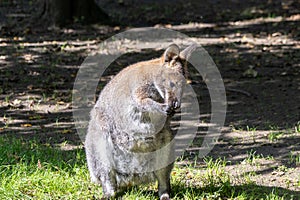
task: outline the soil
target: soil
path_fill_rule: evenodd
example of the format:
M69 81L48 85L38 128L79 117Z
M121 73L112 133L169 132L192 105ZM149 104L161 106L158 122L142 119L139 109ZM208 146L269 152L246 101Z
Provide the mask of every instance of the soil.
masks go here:
M226 120L222 134L209 155L213 157L225 157L230 163L226 168L233 177L237 185L242 183L241 176L251 173L251 181L258 185L270 187L284 188L290 191L300 191L300 43L300 14L298 1L285 1L271 0L262 2L257 0L245 1L201 1L191 0L161 1L149 0L138 1L131 0L113 1L103 0L98 3L119 26L105 26L97 25L85 26L75 23L66 28L62 28L35 26L35 22L30 20L32 13L38 9L33 6L35 1L19 1L1 1L0 7L0 134L13 134L20 137L36 137L43 143L59 144L67 140L71 148L82 143L76 133L72 113L72 90L77 71L87 55L98 51L98 45L105 39L119 32L134 27L163 27L182 32L190 37L207 51L218 67L226 87L227 107ZM193 88L197 93L200 100L201 122L210 123L210 97L205 83L197 71L190 65ZM116 73L128 64L158 56L162 51L137 50L133 53L125 54L112 64L103 81L109 80L109 75ZM195 143L186 154L195 157L198 149ZM99 85L100 91L103 85Z

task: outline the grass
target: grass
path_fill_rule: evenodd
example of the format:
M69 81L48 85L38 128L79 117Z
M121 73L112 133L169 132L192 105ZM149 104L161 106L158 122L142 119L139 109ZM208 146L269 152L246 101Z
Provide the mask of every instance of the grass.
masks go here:
M296 123L298 124L295 125L295 129L294 127L296 133L300 133L300 121Z
M256 150L255 152L252 148L251 150L247 152L247 157L244 161L252 165L256 164L256 161L259 159L263 158L263 156L256 153Z
M101 187L90 182L83 148L78 148L66 151L61 149L57 146L44 142L42 145L39 138L27 140L26 139L8 135L1 135L0 138L0 199L100 199L102 194ZM214 159L206 157L203 164L188 164L184 162L178 162L171 174L172 195L173 199L260 199L294 199L287 190L260 186L250 183L238 185L233 184L230 175L225 171L225 167L229 163L224 159ZM156 184L150 184L132 188L124 193L123 199L157 199L157 188Z
M300 153L295 152L291 151L289 155L289 162L291 163L295 163L296 165L300 165Z
M285 134L282 132L270 132L267 136L269 141L272 142L276 141Z
M13 137L1 136L0 139L0 150L1 154L0 163L0 199L78 199L78 197L85 199L90 199L97 195L101 194L100 188L90 183L85 164L85 158L83 150L79 149L70 151L63 151L48 144L39 144L36 139L27 141L23 139L18 139Z

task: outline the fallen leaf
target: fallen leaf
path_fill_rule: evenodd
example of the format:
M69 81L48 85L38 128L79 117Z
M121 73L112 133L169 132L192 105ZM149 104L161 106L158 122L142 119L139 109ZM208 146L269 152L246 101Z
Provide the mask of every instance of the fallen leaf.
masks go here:
M25 124L21 124L21 127L32 127L32 124L27 123Z
M36 120L44 118L44 117L40 115L34 115L36 116L31 116L30 115L29 120Z
M17 105L21 103L21 100L17 99L15 99L12 103L15 105Z
M66 103L62 101L58 101L57 104L60 105L64 105Z
M189 172L186 174L187 179L188 178L189 179L193 178L193 174Z
M42 166L40 160L39 159L37 165L39 170L40 168L41 170Z
M64 130L60 132L63 134L73 133L72 132L72 130L68 129L64 129Z
M256 70L255 71L253 66L249 66L249 70L248 68L243 74L244 77L253 77L253 78L257 77L258 73Z

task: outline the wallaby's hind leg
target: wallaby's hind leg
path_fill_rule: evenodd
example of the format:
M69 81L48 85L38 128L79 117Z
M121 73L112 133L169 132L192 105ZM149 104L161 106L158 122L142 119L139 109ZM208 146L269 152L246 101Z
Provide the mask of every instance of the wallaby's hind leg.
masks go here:
M102 183L101 182L99 178L99 176L98 178L95 172L97 171L93 170L96 168L95 164L96 166L95 160L96 160L92 154L88 151L86 151L87 162L89 170L91 181L92 182L98 184Z
M101 178L100 176L102 188L103 189L104 197L107 198L114 197L118 191L117 190L117 186L115 178L114 170L110 169L104 169L101 173Z
M114 196L117 191L117 185L116 183L114 169L113 170L107 161L107 158L105 158L106 152L105 151L99 154L99 147L97 152L97 150L94 150L98 148L92 145L86 145L86 152L89 171L90 173L91 181L98 184L101 184L105 198L109 198ZM92 140L97 142L97 139ZM95 151L90 151L93 150Z
M101 184L103 192L103 197L109 199L110 197L114 197L117 192L117 186L115 178L114 170L109 168L104 167L104 166L99 163L93 162L95 163L88 162L89 164L89 168L92 168L92 170L90 170L90 173L91 181L98 184ZM98 169L97 171L94 169ZM95 166L90 166L93 165ZM98 163L98 167L97 165Z
M109 125L107 117L98 109L93 109L91 113L91 120L89 124L88 131L85 142L85 147L88 166L89 171L92 182L101 183L104 195L105 198L109 198L114 196L117 191L117 187L115 175L115 171L111 164L112 154L109 145Z
M173 167L173 163L165 168L158 170L154 172L156 177L158 181L158 191L160 199L161 200L168 200L171 198L169 197L171 189L170 184L170 174Z

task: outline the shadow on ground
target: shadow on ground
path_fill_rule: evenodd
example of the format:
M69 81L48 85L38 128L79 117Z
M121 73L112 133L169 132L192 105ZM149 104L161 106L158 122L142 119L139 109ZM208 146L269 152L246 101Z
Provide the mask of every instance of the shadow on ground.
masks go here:
M214 157L227 157L235 168L250 157L260 159L264 167L259 169L247 165L249 171L255 171L260 175L268 175L267 181L271 181L274 187L250 185L230 186L232 190L250 192L252 187L260 188L264 191L271 191L275 189L282 193L288 192L295 196L299 193L282 188L287 186L279 180L294 178L299 171L299 162L293 161L293 155L299 155L300 93L300 53L299 32L300 22L299 9L296 5L296 1L246 1L241 4L237 1L211 1L207 2L197 1L183 2L179 0L172 4L166 1L152 4L145 0L140 6L125 0L118 4L102 1L104 7L115 20L121 22L121 27L110 27L98 25L85 27L75 24L67 28L52 31L30 26L27 22L30 15L27 3L17 1L0 3L0 46L0 131L1 137L14 135L29 142L32 138L42 144L59 145L68 142L70 150L82 144L76 132L72 116L72 88L79 66L87 55L98 50L98 46L103 40L120 31L125 30L127 25L140 26L147 25L174 29L186 34L205 48L213 59L220 70L226 88L228 108L225 125L227 129L216 145L210 155ZM200 74L190 65L193 82L192 87L197 92L200 103L200 121L209 124L211 107L209 92ZM151 50L122 55L109 69L103 82L99 84L98 92L113 75L129 64L142 60L150 59L161 54L159 50ZM272 182L272 175L281 165L295 171L285 175ZM194 151L200 150L196 148L187 153L195 158ZM180 187L180 192L194 188ZM207 189L201 188L194 191L201 193ZM62 156L71 153L62 149ZM262 159L269 156L274 158L270 160ZM273 140L272 134L277 135ZM22 151L28 151L25 147Z

